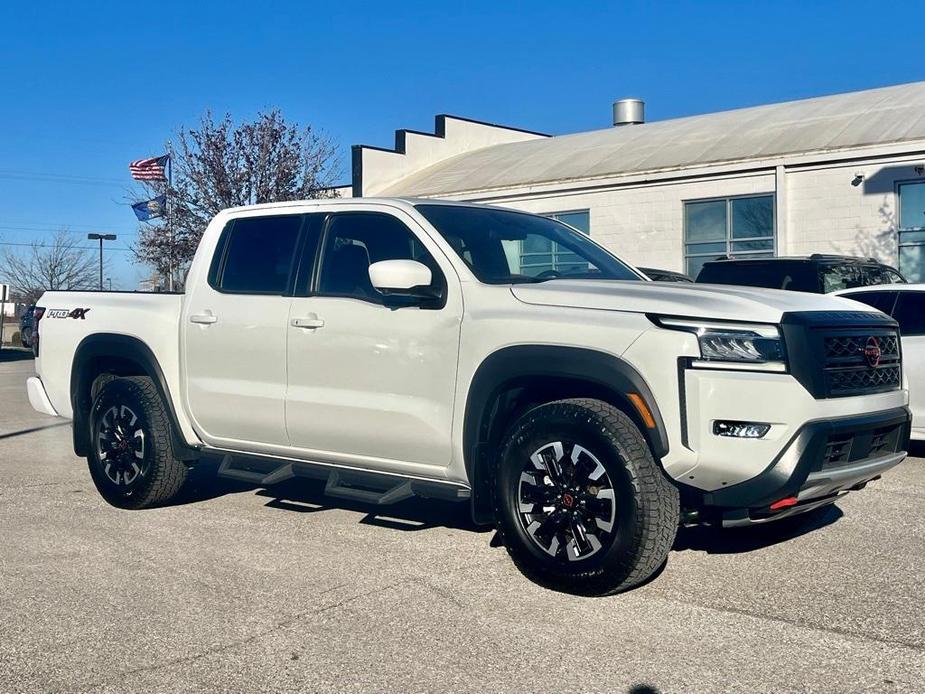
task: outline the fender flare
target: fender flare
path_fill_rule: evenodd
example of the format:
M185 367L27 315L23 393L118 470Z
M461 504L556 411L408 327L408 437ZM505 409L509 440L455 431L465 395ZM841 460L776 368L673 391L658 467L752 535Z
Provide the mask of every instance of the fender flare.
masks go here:
M609 392L626 404L628 410L639 423L640 416L627 395L635 392L642 400L652 416L655 427L640 426L640 430L656 457L664 457L669 449L668 434L651 390L643 377L631 364L614 355L586 348L550 345L517 345L497 350L484 359L475 372L467 394L463 431L463 447L465 467L472 491L473 517L477 523L491 523L489 465L491 461L488 438L494 405L500 393L518 382L538 378L564 378L583 382Z
M137 364L141 371L152 380L161 398L171 424L171 445L174 456L180 460L191 461L200 457L198 448L187 443L183 438L173 400L165 377L158 361L151 349L140 339L132 336L114 333L97 333L85 337L78 345L75 351L71 369L70 390L73 414L73 443L75 454L83 458L89 453L88 438L81 433L86 431L87 420L92 404L90 393L93 374L86 368L93 360L111 357Z

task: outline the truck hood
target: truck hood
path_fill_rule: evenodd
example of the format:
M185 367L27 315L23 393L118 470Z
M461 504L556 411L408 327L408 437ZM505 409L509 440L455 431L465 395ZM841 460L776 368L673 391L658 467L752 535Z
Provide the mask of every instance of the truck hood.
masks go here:
M649 313L698 318L778 323L784 313L799 311L861 311L865 308L853 301L832 296L780 290L736 286L663 282L598 280L566 280L562 279L535 284L514 285L510 290L517 299L527 304Z

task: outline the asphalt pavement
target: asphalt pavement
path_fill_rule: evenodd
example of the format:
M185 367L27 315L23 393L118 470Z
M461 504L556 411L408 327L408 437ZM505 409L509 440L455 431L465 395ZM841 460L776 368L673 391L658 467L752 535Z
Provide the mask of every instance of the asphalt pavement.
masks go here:
M302 481L265 490L216 480L208 466L198 470L185 503L155 510L123 511L107 506L95 492L84 461L73 456L68 423L32 412L23 389L33 364L23 353L0 351L0 691L111 692L236 691L403 691L810 692L924 692L925 678L925 459L911 458L880 480L809 520L742 530L683 530L663 572L645 586L614 598L583 598L550 591L528 582L513 566L492 532L473 528L465 505L416 500L383 509L324 498L317 484Z

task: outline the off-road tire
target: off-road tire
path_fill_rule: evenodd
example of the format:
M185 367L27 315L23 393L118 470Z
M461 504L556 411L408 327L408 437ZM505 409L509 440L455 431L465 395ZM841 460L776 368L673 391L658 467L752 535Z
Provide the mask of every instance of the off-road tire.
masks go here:
M171 444L171 424L160 395L152 380L148 377L134 376L109 379L102 383L94 399L89 419L90 451L87 459L91 476L99 493L110 505L127 509L140 509L167 504L178 496L187 478L188 467L173 456ZM132 427L142 430L143 456L139 461L140 471L131 484L119 484L112 480L106 470L106 462L102 459L98 438L102 423L115 406L119 411L125 405L137 418L137 423Z
M654 458L641 432L627 415L610 404L595 399L570 399L548 403L530 410L512 425L504 440L494 469L493 504L498 530L516 566L530 579L552 589L586 595L605 595L624 591L645 582L664 565L675 538L679 520L679 493ZM570 441L589 452L604 468L615 497L613 529L609 534L598 531L605 539L599 550L578 561L567 561L567 556L552 556L535 541L526 528L527 521L520 511L522 475L534 452L556 441ZM544 493L550 488L540 486Z

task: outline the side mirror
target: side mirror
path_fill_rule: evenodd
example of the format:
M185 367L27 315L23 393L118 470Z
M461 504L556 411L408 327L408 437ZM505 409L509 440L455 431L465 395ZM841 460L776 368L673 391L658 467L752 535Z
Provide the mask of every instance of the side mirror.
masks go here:
M417 261L397 259L375 262L369 266L369 275L372 285L383 294L422 298L434 298L434 289L431 285L433 280L432 272L427 266Z

